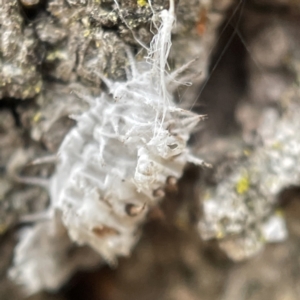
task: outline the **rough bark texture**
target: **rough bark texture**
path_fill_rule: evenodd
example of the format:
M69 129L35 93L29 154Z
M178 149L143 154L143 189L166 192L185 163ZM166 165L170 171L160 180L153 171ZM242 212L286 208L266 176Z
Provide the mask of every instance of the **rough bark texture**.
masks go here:
M279 209L287 223L288 237L284 242L262 246L256 256L239 263L229 260L239 251L238 257L244 259L249 256L241 240L250 229L259 228L265 217L260 215L244 227L241 235L228 235L227 230L208 241L202 241L198 229L198 222L205 219L205 213L202 209L206 191L214 190L223 185L236 190L235 182L231 184L232 174L250 164L266 150L260 139L261 121L271 108L275 111L277 123L285 121L289 130L288 143L299 140L299 129L293 120L300 119L300 6L298 1L278 0L258 0L235 2L230 0L194 1L179 0L176 4L177 25L174 31L173 46L169 61L172 69L180 66L194 58L200 57L192 67L193 72L203 72L195 80L192 88L178 90L177 95L180 103L200 113L207 113L209 117L199 132L195 133L191 140L193 150L215 166L212 170L200 170L192 166L188 167L176 190L169 190L161 205L150 212L140 241L130 257L121 259L115 269L100 267L95 271L78 273L55 294L40 293L29 299L105 299L109 300L144 299L182 300L199 299L241 300L286 299L300 299L300 220L299 155L293 160L294 168L282 171L291 174L291 179L284 182L278 195L263 191L265 198L271 198L267 214ZM28 214L43 211L48 203L48 194L41 188L16 182L16 174L48 178L53 172L53 165L32 166L27 164L38 157L55 153L65 135L75 123L67 117L85 110L84 96L98 95L103 87L97 71L114 80L126 79L127 60L124 44L134 47L138 57L144 55L133 34L143 43L149 44L152 37L150 22L153 13L146 1L120 1L120 10L116 9L114 1L38 0L1 0L0 5L0 259L0 299L24 299L23 291L7 279L7 271L11 263L18 232L25 225L19 220ZM83 255L95 255L88 250L70 246L62 263L75 263ZM168 1L152 1L155 12L169 7ZM280 158L286 158L286 153L276 139L273 144ZM262 164L258 175L264 178L270 170ZM293 119L286 113L292 108ZM255 211L249 209L251 216L257 216ZM254 183L251 187L257 193L257 187Z

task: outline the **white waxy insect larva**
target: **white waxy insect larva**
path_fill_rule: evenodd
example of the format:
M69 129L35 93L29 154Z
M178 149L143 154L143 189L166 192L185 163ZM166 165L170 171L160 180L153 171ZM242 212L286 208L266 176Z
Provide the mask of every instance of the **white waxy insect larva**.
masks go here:
M100 97L90 101L90 108L76 119L78 125L68 133L59 149L57 169L51 180L49 188L51 198L50 213L61 216L61 220L72 240L80 245L89 245L110 262L114 262L118 256L129 255L138 238L137 231L149 207L155 205L163 194L162 188L169 177L180 178L184 167L188 161L198 164L203 164L202 160L193 157L189 152L187 144L190 134L202 117L177 107L169 89L177 72L167 76L165 69L171 45L171 31L175 22L174 9L174 1L170 0L170 10L164 10L160 13L161 25L151 43L146 61L137 65L133 56L128 52L128 58L131 65L131 75L126 82L113 82L100 75L109 90L110 94L102 93ZM16 249L15 267L11 273L14 278L25 285L31 292L48 286L44 283L32 287L30 279L25 276L24 268L36 268L37 261L24 257L33 245L27 244L25 235ZM41 255L47 250L41 249Z

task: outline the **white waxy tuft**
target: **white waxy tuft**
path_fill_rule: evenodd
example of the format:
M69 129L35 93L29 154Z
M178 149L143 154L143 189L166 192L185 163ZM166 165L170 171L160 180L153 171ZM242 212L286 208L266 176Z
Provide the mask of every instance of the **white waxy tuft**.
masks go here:
M111 94L104 93L91 103L90 109L77 118L77 126L68 133L59 150L58 156L59 160L56 171L50 183L51 210L60 212L62 221L71 239L79 245L89 245L99 253L109 262L114 263L119 255L129 255L139 236L138 230L149 208L157 203L163 194L163 188L169 176L179 178L187 161L202 164L201 160L193 158L189 153L187 142L192 131L200 120L199 116L191 112L176 107L173 97L170 93L165 68L171 45L171 33L174 23L174 3L170 0L170 11L164 10L160 13L161 25L151 43L146 61L137 65L134 58L129 54L132 72L132 78L125 82L111 82L104 78ZM30 276L17 279L30 289L34 276L39 276L36 270ZM34 285L31 293L47 287L43 283L38 286ZM17 252L27 241L26 235L17 248ZM35 266L34 261L29 261L25 267ZM15 268L21 267L16 260ZM24 254L23 259L32 259Z

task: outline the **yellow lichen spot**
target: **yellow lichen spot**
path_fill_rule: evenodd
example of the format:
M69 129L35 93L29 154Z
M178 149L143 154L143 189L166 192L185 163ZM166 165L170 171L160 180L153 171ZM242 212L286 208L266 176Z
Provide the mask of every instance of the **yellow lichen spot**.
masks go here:
M38 112L34 115L33 120L35 123L39 122L39 121L41 118L41 112Z
M48 61L53 61L57 59L59 59L64 60L68 58L66 53L62 52L63 51L55 50L57 51L50 52L47 54L46 59Z
M284 217L284 211L280 209L278 209L275 211L275 215L282 218Z
M277 141L276 142L272 144L272 149L277 150L281 150L283 146L282 143L281 143Z
M47 54L46 59L48 61L52 61L56 59L57 55L55 51L53 52L51 52Z
M224 236L224 232L220 230L220 231L217 232L216 237L218 239L222 239Z
M252 152L248 149L245 149L243 152L243 153L245 156L249 156L251 153Z
M27 98L28 97L30 93L30 89L26 88L28 89L24 90L22 94L23 98Z
M91 31L88 29L84 31L83 35L84 37L88 37L90 35Z
M137 2L138 6L143 7L147 5L148 5L148 4L147 0L137 0Z
M236 185L236 192L239 194L245 194L249 189L250 184L249 179L249 178L248 174L246 174L240 178Z
M42 83L43 82L39 81L34 88L34 89L36 93L40 93L42 85Z

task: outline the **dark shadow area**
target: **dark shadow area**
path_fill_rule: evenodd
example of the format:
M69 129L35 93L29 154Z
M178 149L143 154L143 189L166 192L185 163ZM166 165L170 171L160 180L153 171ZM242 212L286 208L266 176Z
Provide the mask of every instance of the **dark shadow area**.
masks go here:
M238 125L235 120L235 109L239 101L245 93L247 85L247 76L245 62L247 55L246 49L236 31L242 32L242 23L244 11L244 4L242 4L239 10L232 17L235 7L228 12L227 17L220 27L219 32L220 37L215 47L215 50L211 60L209 75L200 90L197 102L203 104L204 109L199 113L206 113L209 117L205 125L205 136L210 136L227 135L238 130Z

